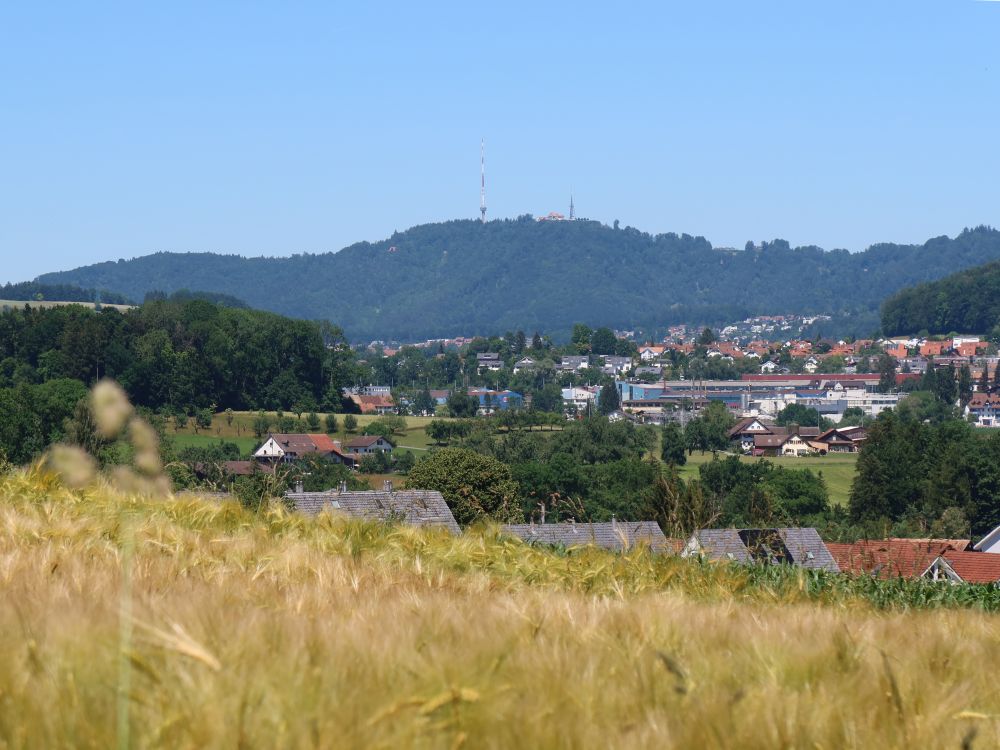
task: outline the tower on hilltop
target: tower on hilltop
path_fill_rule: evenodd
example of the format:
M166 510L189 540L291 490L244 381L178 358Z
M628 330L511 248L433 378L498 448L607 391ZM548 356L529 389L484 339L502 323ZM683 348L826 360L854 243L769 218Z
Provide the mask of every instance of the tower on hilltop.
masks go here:
M486 210L487 212L485 193L485 144L484 139L481 142L481 199L480 203L481 223L486 223Z
M568 217L571 221L575 219L575 210L572 191L571 190L571 194L569 208L569 217Z

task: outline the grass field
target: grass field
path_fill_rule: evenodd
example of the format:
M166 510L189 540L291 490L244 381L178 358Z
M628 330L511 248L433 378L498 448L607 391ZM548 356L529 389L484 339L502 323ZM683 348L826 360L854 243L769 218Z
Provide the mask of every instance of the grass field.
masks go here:
M191 419L186 427L177 430L172 423L167 427L167 435L179 446L204 446L223 440L236 443L247 457L262 441L255 436L253 423L257 414L253 412L234 412L230 417L223 413L215 414L210 428L196 428ZM426 433L426 425L431 421L432 417L406 417L407 430L394 438L399 447L417 450L418 455L433 443ZM375 415L354 415L358 422L358 429L353 433L348 433L344 427L344 414L337 414L338 430L333 437L344 442L361 433L365 425L376 419ZM271 431L277 432L277 417L275 412L268 412L272 422ZM325 431L323 420L326 415L318 414L321 420L320 433ZM304 425L302 431L309 431Z
M621 556L594 550L560 553L527 547L485 528L456 538L441 533L348 522L327 515L311 521L276 509L257 517L230 503L123 495L102 483L82 491L67 491L51 476L36 470L0 477L0 693L0 747L313 748L756 748L994 747L1000 744L1000 697L990 665L1000 657L1000 619L980 611L889 605L880 611L841 580L787 569L706 565L636 550ZM960 589L925 583L909 599L923 607ZM860 586L894 595L898 586L862 580Z
M791 468L803 469L807 468L816 473L821 472L828 489L831 503L835 505L847 505L851 487L856 471L857 455L796 457L770 457L766 459L776 465ZM712 453L701 453L696 451L693 455L689 456L686 464L681 470L681 476L687 479L698 478L700 465L712 460ZM742 455L741 460L748 462L760 460ZM720 459L729 454L719 454Z

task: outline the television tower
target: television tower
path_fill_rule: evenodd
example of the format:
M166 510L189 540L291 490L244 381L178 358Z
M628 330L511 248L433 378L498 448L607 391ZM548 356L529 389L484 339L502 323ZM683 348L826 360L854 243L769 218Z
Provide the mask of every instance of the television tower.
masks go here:
M480 207L481 219L481 223L486 223L486 216L485 177L485 151L484 138L481 142L481 203Z
M575 219L575 214L573 196L571 189L571 195L569 207L569 220L571 221Z

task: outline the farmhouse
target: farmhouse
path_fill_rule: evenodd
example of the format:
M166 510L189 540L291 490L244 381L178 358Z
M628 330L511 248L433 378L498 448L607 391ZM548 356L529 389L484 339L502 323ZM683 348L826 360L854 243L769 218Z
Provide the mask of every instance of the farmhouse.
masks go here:
M365 455L380 452L391 452L393 448L392 444L382 436L376 435L369 436L365 435L356 437L344 444L344 450L353 455Z
M396 406L390 396L384 395L361 395L351 393L349 398L358 408L362 414L388 414L396 412Z
M334 462L354 466L356 460L342 448L339 442L331 439L328 435L320 434L271 433L265 441L252 455L257 461L274 463L281 462L289 463L304 457L313 455L324 457Z

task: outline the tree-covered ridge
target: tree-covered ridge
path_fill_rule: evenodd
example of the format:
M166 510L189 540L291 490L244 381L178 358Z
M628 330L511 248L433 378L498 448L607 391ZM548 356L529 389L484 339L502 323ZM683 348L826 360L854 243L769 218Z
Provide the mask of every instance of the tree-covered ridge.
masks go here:
M952 332L968 332L991 333L1000 322L1000 261L956 273L938 281L921 284L901 290L884 302L881 312L883 331L888 335L899 335L926 331L931 334L942 334Z
M313 410L322 405L340 408L340 388L334 364L344 343L338 328L259 311L224 307L201 300L171 301L150 301L140 307L121 312L112 307L96 311L77 305L40 309L23 308L0 313L0 387L68 379L88 385L105 376L119 381L137 405L154 409L227 408L287 408L294 404Z
M234 255L162 253L43 275L38 281L117 289L139 300L149 291L209 290L235 296L254 307L300 318L336 320L354 339L389 338L411 340L432 336L491 333L514 328L568 332L575 322L623 327L662 325L669 322L731 320L755 314L874 312L886 296L905 286L936 279L957 269L1000 259L1000 232L987 227L964 231L955 238L937 237L921 245L878 244L861 253L791 246L784 240L752 244L741 250L714 248L706 239L683 234L651 235L629 227L618 229L590 221L539 222L523 217L482 223L467 220L417 226L377 243L361 242L336 253L294 255L288 258L246 258Z
M66 302L79 302L117 304L131 304L131 300L121 294L104 290L90 289L83 288L73 283L45 284L36 281L15 283L7 283L0 287L0 299L14 301L33 301L40 300Z

